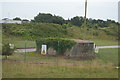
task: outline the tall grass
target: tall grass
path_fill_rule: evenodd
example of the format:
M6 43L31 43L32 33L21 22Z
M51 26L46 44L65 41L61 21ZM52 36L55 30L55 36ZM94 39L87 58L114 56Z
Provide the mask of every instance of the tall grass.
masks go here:
M49 56L45 56L31 52L26 54L26 62L24 62L25 54L23 53L15 53L11 56L8 57L8 60L3 60L3 77L6 78L118 78L118 70L114 68L117 66L116 64L118 60L118 56L117 49L101 49L97 55L96 59L92 60L86 60L82 61L80 60L66 59L62 56L57 57Z
M102 66L97 64L99 62L94 62L93 64L87 63L89 64L79 66L71 65L73 66L69 65L71 66L64 65L66 66L57 65L51 64L53 65L43 64L36 64L22 63L14 62L7 61L3 62L3 78L117 78L118 76L118 71L113 68L110 64L107 64L103 66L102 64Z

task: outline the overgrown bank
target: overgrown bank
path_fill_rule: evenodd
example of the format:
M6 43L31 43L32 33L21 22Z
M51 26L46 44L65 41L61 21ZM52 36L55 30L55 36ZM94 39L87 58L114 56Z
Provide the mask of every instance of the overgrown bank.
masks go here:
M72 26L65 24L67 25L61 25L50 23L27 23L25 24L2 24L3 30L3 34L8 35L18 36L23 38L25 39L36 40L41 38L54 37L69 38L85 39L99 39L116 40L120 39L118 37L119 34L118 27L116 26L104 28L100 28L96 29L90 28L86 29L71 25Z

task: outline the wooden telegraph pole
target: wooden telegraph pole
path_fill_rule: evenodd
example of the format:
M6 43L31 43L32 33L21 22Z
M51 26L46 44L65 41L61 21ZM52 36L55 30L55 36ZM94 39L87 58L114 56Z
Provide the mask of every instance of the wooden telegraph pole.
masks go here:
M86 21L87 9L87 0L85 0L85 11L84 22L84 27L88 26L85 24L87 24Z

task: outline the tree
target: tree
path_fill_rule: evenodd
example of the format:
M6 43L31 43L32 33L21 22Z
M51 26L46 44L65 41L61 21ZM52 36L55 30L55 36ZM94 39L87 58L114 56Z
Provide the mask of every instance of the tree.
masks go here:
M12 19L14 20L21 20L21 18L17 17L15 18Z
M77 26L81 26L83 23L83 19L84 21L83 17L75 16L77 17L73 17L70 21L71 24Z
M51 23L52 22L51 18L52 20L52 15L50 14L40 13L35 17L34 18L35 22L42 22L47 23Z
M97 22L98 26L101 27L108 27L108 23L107 25L106 22L100 19L98 19Z
M35 22L35 20L31 20L31 22Z
M52 22L56 24L61 24L61 25L66 22L65 21L62 17L59 16L55 16L54 14Z
M86 27L87 26L89 27L87 28L92 28L93 26L93 22L92 18L88 18L90 19L86 19L87 23Z
M2 55L6 56L5 57L6 60L7 58L7 56L12 55L12 54L14 51L14 49L11 49L9 43L5 44L3 44L2 49Z
M21 21L28 21L30 20L24 19Z
M49 23L62 24L65 22L63 18L59 16L54 15L54 17L52 14L46 13L48 14L43 13L39 13L35 18L34 16L34 21L37 22L45 23ZM32 20L32 22L33 22L33 21Z

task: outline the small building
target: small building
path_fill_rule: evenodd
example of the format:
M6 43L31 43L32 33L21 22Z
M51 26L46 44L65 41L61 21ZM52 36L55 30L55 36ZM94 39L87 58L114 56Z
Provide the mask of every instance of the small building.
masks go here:
M83 59L91 59L95 58L95 43L93 41L83 40L76 39L72 39L72 40L76 42L75 43L71 48L67 48L64 52L65 53L61 53L63 55L67 58ZM60 44L60 42L58 46L57 43L55 45L57 46L55 48L59 50L57 51L55 49L54 50L52 46L51 48L49 44L48 46L49 46L47 50L47 54L50 55L61 55L57 53L60 53L58 51L60 51L60 49L63 49L63 46L61 46L65 44ZM40 52L39 49L40 51L41 42L40 41L36 41L37 47L37 52L40 53Z
M30 21L22 21L22 23L30 23Z
M71 49L66 51L64 54L66 57L71 58L84 59L91 59L95 58L95 43L93 41L83 40L75 39L71 39L74 40L76 42L76 46L75 44ZM48 54L51 55L56 55L57 53L53 48L49 48L48 50Z
M72 49L65 52L65 54L67 57L76 58L81 58L88 59L96 57L95 56L95 43L92 41L82 40L76 39L72 39L76 42L78 43L76 45L72 47Z
M21 24L23 22L19 20L14 20L7 18L3 18L5 19L0 20L0 23L14 23Z

